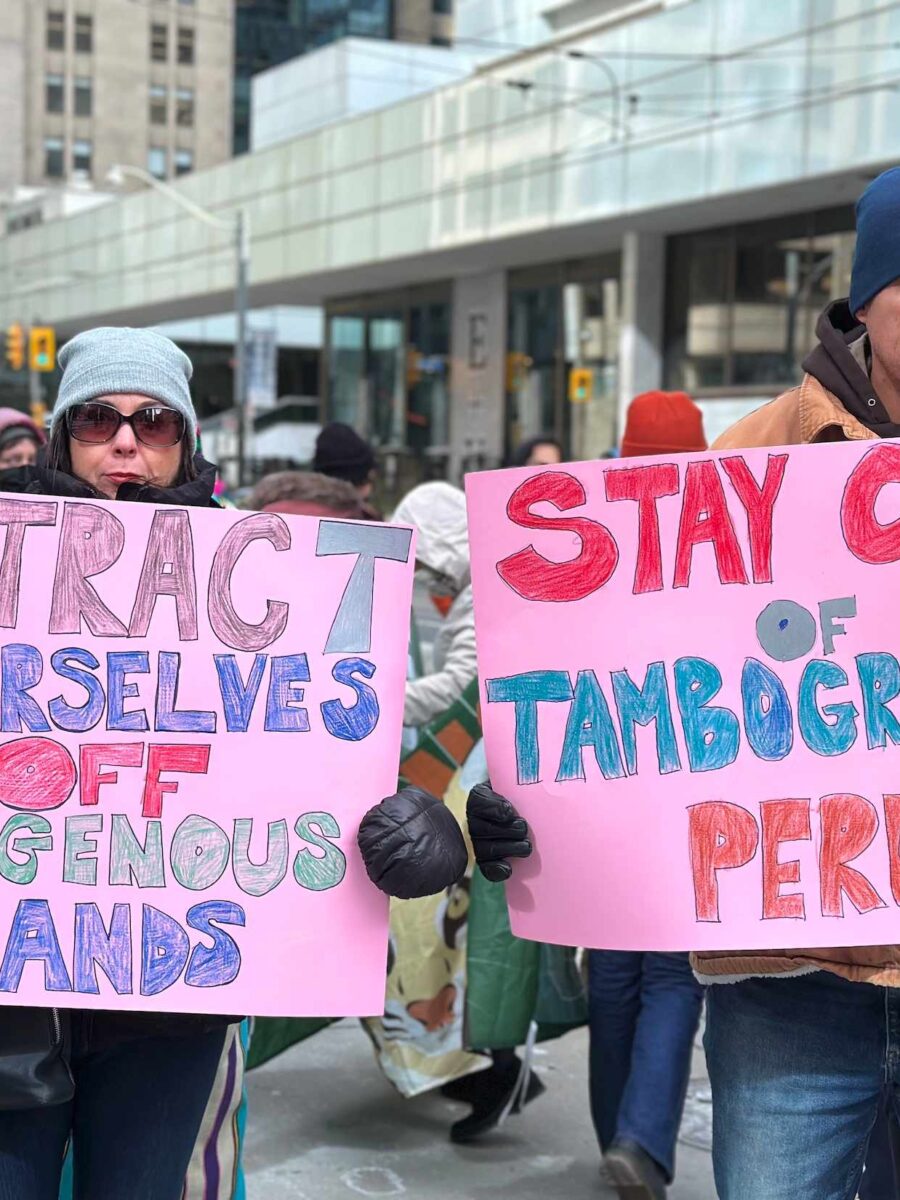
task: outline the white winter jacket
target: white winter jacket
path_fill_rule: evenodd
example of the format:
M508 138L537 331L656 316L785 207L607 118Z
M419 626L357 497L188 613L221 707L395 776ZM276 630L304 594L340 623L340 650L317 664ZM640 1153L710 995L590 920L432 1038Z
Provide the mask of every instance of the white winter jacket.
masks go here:
M429 482L414 488L402 501L393 516L395 522L415 526L417 533L416 559L446 581L447 591L455 597L434 642L433 673L407 683L403 724L421 726L440 715L458 699L477 674L477 665L465 500L462 490L444 482Z

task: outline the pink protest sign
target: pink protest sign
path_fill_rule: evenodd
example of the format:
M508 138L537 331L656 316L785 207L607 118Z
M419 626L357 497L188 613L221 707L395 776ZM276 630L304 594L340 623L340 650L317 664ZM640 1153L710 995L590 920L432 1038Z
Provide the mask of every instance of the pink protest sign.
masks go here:
M467 482L483 722L492 784L514 801L532 826L535 855L516 867L508 891L513 931L523 937L593 947L674 950L724 950L890 944L900 941L900 492L900 447L883 441L595 463L474 475Z
M107 1009L271 1015L370 1015L383 1008L388 901L368 881L355 841L365 810L396 789L414 557L409 529L334 520L0 495L0 630L0 1003Z

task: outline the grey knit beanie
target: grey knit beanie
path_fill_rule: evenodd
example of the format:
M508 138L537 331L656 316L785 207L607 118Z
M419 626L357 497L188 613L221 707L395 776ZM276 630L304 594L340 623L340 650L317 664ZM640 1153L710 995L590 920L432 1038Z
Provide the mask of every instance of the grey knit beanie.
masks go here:
M192 362L170 339L152 330L121 327L100 327L81 333L66 343L59 352L58 361L63 373L51 420L51 435L68 409L99 397L130 393L144 395L159 401L181 413L186 420L186 433L192 452L197 450L197 420L188 385L192 372Z

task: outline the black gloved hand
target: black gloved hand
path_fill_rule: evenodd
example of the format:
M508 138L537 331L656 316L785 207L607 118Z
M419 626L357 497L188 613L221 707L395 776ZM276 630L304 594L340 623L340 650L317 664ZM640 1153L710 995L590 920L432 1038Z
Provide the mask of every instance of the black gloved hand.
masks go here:
M455 818L440 800L420 788L411 786L383 800L363 817L357 839L369 879L381 890L391 896L404 899L415 898L437 894L459 880L468 866L468 853L462 832Z
M467 804L467 821L477 864L485 878L493 882L503 882L511 876L512 869L508 859L512 857L523 858L530 856L532 852L527 823L520 817L512 804L493 790L488 782L476 786L469 793Z

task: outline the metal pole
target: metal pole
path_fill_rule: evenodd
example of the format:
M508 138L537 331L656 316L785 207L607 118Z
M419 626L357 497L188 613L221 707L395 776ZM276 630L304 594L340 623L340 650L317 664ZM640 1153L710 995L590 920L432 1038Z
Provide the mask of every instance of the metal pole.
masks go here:
M31 330L41 324L39 318L33 318L30 327L25 330L25 350L28 367L29 403L33 419L37 419L35 415L43 404L43 392L42 383L39 372L35 370L32 363L31 348Z
M627 125L623 122L621 84L617 74L606 60L589 52L574 50L566 51L568 58L593 63L603 72L609 82L612 113L611 121L612 133L610 140L615 141L622 135L627 141Z
M234 403L238 424L238 486L243 487L246 481L247 434L247 402L246 379L247 353L247 290L250 254L250 244L248 223L244 211L239 209L235 220L236 256L236 277L235 300L236 325L234 381Z

